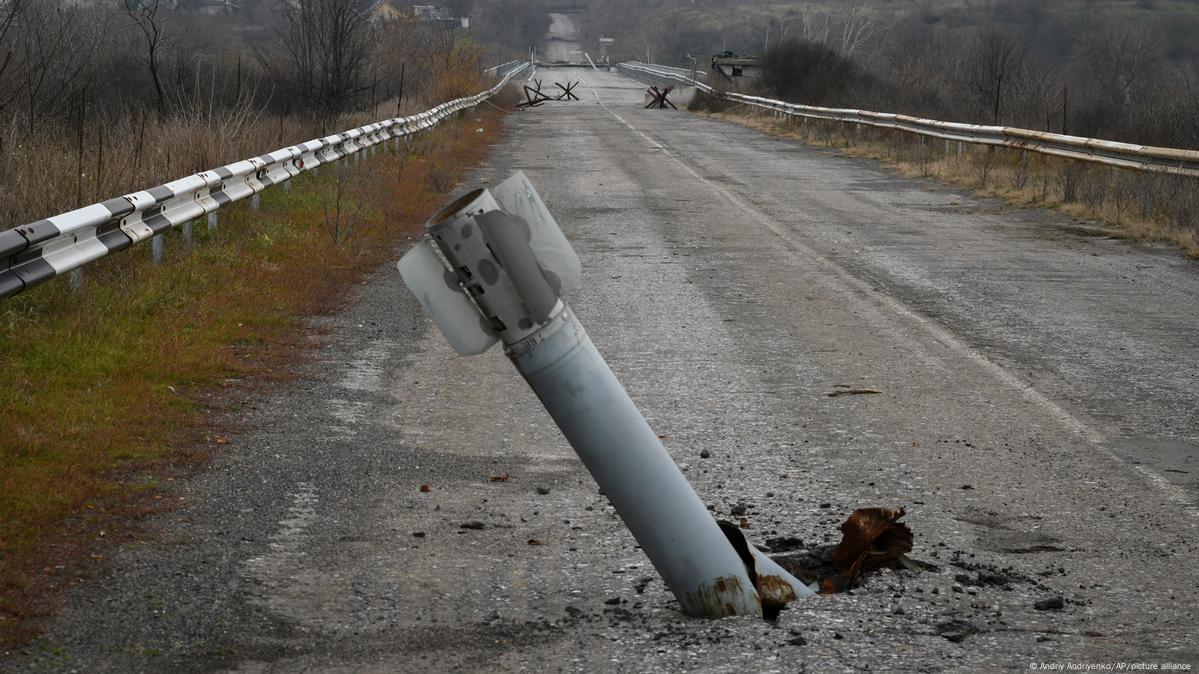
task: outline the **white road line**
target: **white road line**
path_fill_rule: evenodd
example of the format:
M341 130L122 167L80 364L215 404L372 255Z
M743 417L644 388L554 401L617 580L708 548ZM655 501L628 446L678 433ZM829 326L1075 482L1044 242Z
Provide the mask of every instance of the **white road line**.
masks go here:
M840 277L854 289L877 300L889 309L915 323L932 335L937 342L972 361L1006 384L1019 391L1024 398L1039 407L1050 416L1102 454L1120 464L1131 468L1147 480L1170 500L1185 509L1192 518L1199 520L1199 510L1185 490L1146 466L1129 464L1125 459L1103 446L1106 437L1012 373L961 341L946 329L924 317L892 296L878 291L834 261L820 254L802 242L784 226L744 201L721 185L704 177L659 141L634 126L609 108L600 98L594 87L587 85L593 91L600 106L623 125L654 148L660 150L681 168L738 208L746 212L789 245L793 249Z

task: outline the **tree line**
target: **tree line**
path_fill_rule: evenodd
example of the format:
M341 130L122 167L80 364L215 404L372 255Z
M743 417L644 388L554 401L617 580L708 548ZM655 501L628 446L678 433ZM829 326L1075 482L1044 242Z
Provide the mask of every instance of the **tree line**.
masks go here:
M617 37L620 58L635 58L688 67L694 60L703 69L709 56L724 50L764 57L763 93L796 102L904 113L952 121L1006 125L1172 147L1199 148L1199 9L1199 5L1141 0L1066 0L1049 4L1036 0L974 0L958 4L925 0L846 0L838 2L716 2L712 0L610 0L591 4L587 17L589 38L602 33Z

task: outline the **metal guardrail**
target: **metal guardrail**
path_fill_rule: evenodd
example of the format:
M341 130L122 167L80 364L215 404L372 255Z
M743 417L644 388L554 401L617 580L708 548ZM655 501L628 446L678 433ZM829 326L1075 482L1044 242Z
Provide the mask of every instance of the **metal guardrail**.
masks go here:
M723 92L680 73L680 69L635 62L617 64L618 68L634 73L679 82L686 86L692 86L714 97L773 111L785 115L894 129L924 136L983 145L1007 147L1139 171L1199 177L1199 151L1149 146L1008 127L978 125L940 121L899 114L802 105L731 92Z
M289 147L175 180L158 186L47 218L27 225L0 232L0 298L12 296L38 284L146 240L304 173L391 139L407 136L432 127L457 112L476 106L498 93L513 77L528 66L524 62L499 65L504 77L488 91L447 102L413 116L389 119Z

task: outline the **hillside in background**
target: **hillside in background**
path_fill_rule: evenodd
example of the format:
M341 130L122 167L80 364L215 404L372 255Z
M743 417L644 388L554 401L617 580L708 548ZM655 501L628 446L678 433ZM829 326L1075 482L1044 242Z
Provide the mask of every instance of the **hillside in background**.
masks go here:
M582 20L586 44L594 44L602 34L617 39L610 50L613 60L632 59L687 67L692 56L704 68L710 55L723 51L768 56L775 70L762 92L804 103L878 109L978 123L996 123L1163 145L1199 147L1199 2L1153 0L1066 0L1050 3L1033 0L880 0L791 2L717 2L713 0L612 0L591 3ZM797 64L796 43L817 44L829 52L816 63ZM805 87L813 79L830 86Z

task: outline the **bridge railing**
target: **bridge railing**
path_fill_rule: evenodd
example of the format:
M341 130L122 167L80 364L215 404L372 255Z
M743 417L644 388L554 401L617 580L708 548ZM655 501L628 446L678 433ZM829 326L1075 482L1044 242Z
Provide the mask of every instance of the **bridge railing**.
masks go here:
M694 80L676 68L636 62L618 63L618 68L630 74L653 77L695 87L713 97L771 111L782 116L818 119L892 129L945 140L992 146L1001 146L1139 171L1199 177L1199 151L1149 146L1030 130L1012 127L978 125L942 121L891 113L801 105L777 100L731 92L723 92L705 83Z
M472 96L449 101L415 115L384 120L188 176L152 188L97 203L5 231L0 231L0 298L12 296L42 282L80 268L93 261L163 234L168 230L208 215L211 219L219 208L259 193L273 185L284 183L299 175L392 139L408 136L434 126L456 113L476 106L500 92L511 78L528 67L521 61L496 67L503 76L492 88Z

